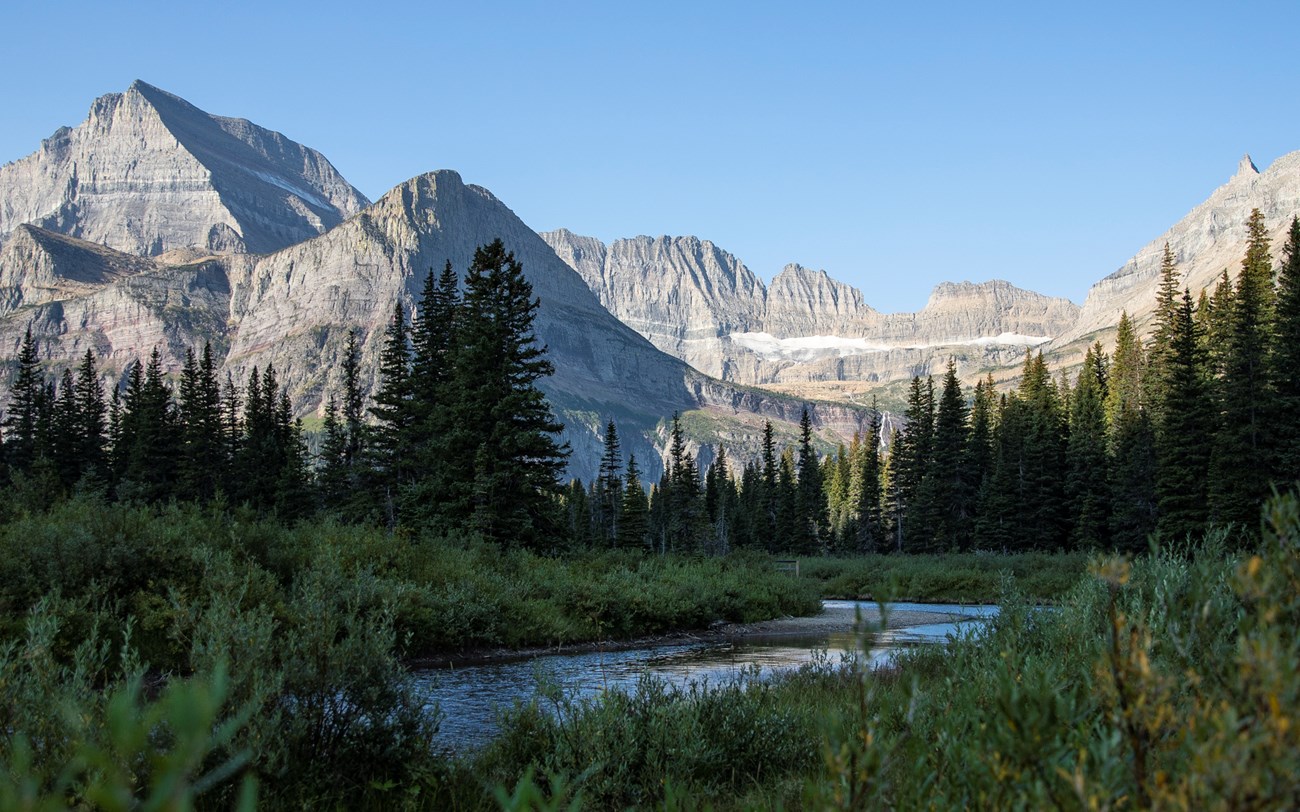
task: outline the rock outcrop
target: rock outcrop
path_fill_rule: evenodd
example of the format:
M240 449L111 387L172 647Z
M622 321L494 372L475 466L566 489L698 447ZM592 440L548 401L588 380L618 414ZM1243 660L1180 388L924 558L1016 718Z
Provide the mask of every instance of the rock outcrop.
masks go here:
M606 308L661 349L714 376L746 385L768 386L831 381L889 382L940 368L949 357L958 357L965 372L1018 364L1029 347L1038 346L1067 330L1077 317L1078 307L1067 300L1042 296L1001 281L945 283L936 287L925 309L915 314L882 314L867 305L861 292L820 272L791 263L767 286L737 259L710 242L691 237L642 237L618 240L607 247L597 240L561 230L542 234L558 255L578 271Z
M209 115L174 95L137 80L126 92L105 95L94 102L86 120L76 128L61 127L31 155L0 168L0 241L8 241L22 223L132 254L153 257L177 249L197 249L204 253L271 252L324 232L369 205L365 197L345 181L322 154L244 120Z
M1300 213L1300 152L1292 152L1277 159L1261 173L1247 154L1242 158L1233 177L1164 233L1145 246L1123 266L1091 287L1077 322L1054 341L1050 349L1065 362L1080 357L1085 346L1095 340L1111 343L1122 311L1128 311L1142 332L1148 331L1154 311L1164 246L1167 242L1175 256L1183 282L1195 298L1203 288L1211 288L1225 269L1235 278L1245 252L1247 236L1246 224L1252 209L1259 207L1272 237L1275 256L1280 256L1280 250L1293 217Z

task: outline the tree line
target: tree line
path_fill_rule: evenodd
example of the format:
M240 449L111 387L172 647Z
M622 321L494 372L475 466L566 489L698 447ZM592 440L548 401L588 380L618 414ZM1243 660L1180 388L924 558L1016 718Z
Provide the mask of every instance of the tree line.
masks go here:
M630 458L626 480L618 479L618 434L610 423L599 476L588 488L575 481L565 493L570 535L578 545L640 544L654 549L719 553L738 547L799 554L992 550L1110 549L1144 551L1152 534L1176 541L1216 524L1257 532L1259 506L1275 488L1285 489L1300 479L1300 220L1293 220L1277 274L1262 216L1257 209L1250 215L1247 253L1235 280L1225 270L1214 289L1193 299L1166 244L1151 337L1143 343L1127 313L1122 315L1111 354L1098 342L1089 348L1077 376L1052 379L1041 353L1028 354L1016 389L998 395L991 375L965 391L951 361L939 386L930 376L911 379L903 429L882 444L880 414L873 406L868 431L824 458L814 451L806 409L797 449L774 450L771 423L766 424L760 458L736 469L721 446L704 475L682 441L679 419L674 417L664 475L651 492L648 509L626 487L641 475Z
M312 455L273 366L254 368L242 387L228 374L220 381L210 347L188 352L176 387L165 377L158 352L127 367L126 384L106 399L92 351L57 381L45 379L30 330L23 340L0 449L4 472L21 472L32 493L52 495L79 487L98 488L113 498L158 502L177 499L242 503L289 520L321 512L358 522L468 530L498 542L542 548L615 547L711 554L746 548L798 554L1107 548L1141 551L1152 533L1174 540L1213 524L1253 527L1259 505L1272 489L1300 478L1300 220L1293 221L1276 278L1263 217L1255 210L1241 271L1193 300L1166 245L1152 336L1145 344L1125 313L1111 354L1094 343L1074 379L1052 379L1041 353L1028 355L1017 388L998 395L991 376L965 391L951 362L938 388L931 377L912 378L903 429L884 439L880 412L873 405L867 431L825 457L814 446L809 413L804 410L797 446L777 449L771 424L765 424L760 455L740 466L719 446L705 471L688 449L678 415L672 418L663 475L647 489L635 457L623 461L617 427L609 422L597 478L560 484L568 450L537 381L554 371L531 329L538 304L519 264L498 240L477 250L461 286L451 264L426 279L414 319L397 303L384 333L377 386L368 408L360 379L358 337L350 332L341 365L342 391L327 398L318 454Z
M540 546L560 535L560 479L568 450L555 439L562 429L535 383L554 369L531 332L537 302L519 264L498 240L477 250L461 288L450 262L438 277L429 272L419 304L419 318L409 323L399 300L384 334L377 388L367 408L361 383L357 334L349 333L342 363L343 392L327 401L319 452L314 459L273 366L253 369L242 387L229 372L221 382L210 345L188 352L176 386L169 380L156 347L146 363L130 362L124 383L106 397L93 350L57 381L46 379L30 327L22 341L0 448L0 472L40 501L80 488L96 490L113 499L158 503L173 500L243 504L289 521L321 512L351 521L469 529L495 541Z

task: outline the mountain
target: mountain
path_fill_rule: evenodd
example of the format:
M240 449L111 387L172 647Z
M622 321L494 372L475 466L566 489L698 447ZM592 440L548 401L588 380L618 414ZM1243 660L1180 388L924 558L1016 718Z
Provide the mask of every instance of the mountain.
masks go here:
M1143 333L1149 330L1154 310L1164 244L1170 244L1184 282L1195 298L1203 288L1211 288L1225 269L1235 278L1245 251L1247 239L1246 224L1252 209L1259 207L1272 237L1275 259L1280 259L1280 250L1293 217L1300 213L1300 152L1292 152L1277 159L1261 173L1248 155L1242 157L1233 176L1173 226L1146 245L1124 265L1092 286L1076 323L1049 346L1060 364L1077 361L1091 342L1100 339L1109 349L1121 311L1127 311Z
M966 372L1018 364L1027 348L1038 346L1072 328L1080 309L1068 300L1043 296L1000 281L981 283L943 283L935 288L925 308L918 313L882 314L867 305L861 292L820 272L795 264L787 265L767 286L733 255L698 237L639 237L617 240L608 246L595 239L560 230L541 235L584 279L605 307L659 348L709 374L742 384L804 389L806 384L824 382L889 382L942 368L948 357L958 356Z
M7 241L23 223L132 254L154 257L176 249L196 249L204 253L273 252L323 232L362 210L369 202L319 153L245 120L209 115L180 98L138 80L123 93L107 94L93 102L86 120L75 128L61 127L32 154L0 168L0 241Z
M341 391L340 364L348 330L358 329L365 383L373 389L383 329L397 300L410 311L426 274L450 261L463 275L477 246L500 237L521 262L541 304L534 327L539 340L548 346L557 373L540 383L567 428L566 437L574 449L570 472L587 480L594 475L601 450L599 435L608 419L617 421L626 451L635 452L650 476L656 476L669 416L680 411L696 444L724 439L737 451L756 447L764 419L776 420L780 434L792 435L805 401L713 380L659 350L604 309L581 278L486 188L465 184L457 173L443 170L411 178L369 206L319 233L267 253L212 253L212 245L185 245L190 235L211 233L233 209L214 207L189 212L182 228L169 233L166 209L145 185L121 190L112 206L80 206L77 230L122 236L121 223L112 214L152 210L156 216L151 237L119 250L36 223L14 224L0 251L0 351L12 359L28 326L52 372L74 364L88 347L95 350L109 379L120 380L128 363L158 347L168 372L178 371L186 349L211 342L226 371L242 382L252 368L272 364L298 415L318 413L329 393ZM107 175L127 177L153 153L144 139L133 154L110 127L82 127L77 147ZM863 425L864 412L840 405L810 404L815 424L833 440L846 440ZM136 85L124 95L98 100L89 121L99 122L98 107L142 104L159 95L196 122L221 122L160 91ZM205 182L213 189L232 189L253 172L235 159L258 162L257 153L241 152L207 172ZM241 201L251 210L271 212L285 200L283 187L270 182L243 186ZM0 200L20 199L22 175L0 175ZM103 153L95 144L94 133L104 135ZM267 132L244 122L242 132ZM182 148L178 160L194 154Z

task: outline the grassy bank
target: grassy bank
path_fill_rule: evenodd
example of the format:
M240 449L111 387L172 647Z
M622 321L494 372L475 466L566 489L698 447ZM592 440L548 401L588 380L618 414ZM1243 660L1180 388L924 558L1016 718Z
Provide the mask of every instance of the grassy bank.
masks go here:
M1291 496L1270 507L1263 549L1242 555L1228 551L1222 537L1134 562L1099 559L1052 610L1032 610L1024 594L1012 590L983 637L907 653L896 672L869 675L824 661L746 690L735 684L710 693L645 683L636 691L584 702L555 701L556 714L531 705L518 708L500 739L446 784L446 808L538 808L656 806L678 809L706 808L1290 809L1300 807L1300 682L1300 505ZM506 787L494 801L472 787L495 782Z
M410 657L477 646L535 646L640 636L704 626L715 620L746 621L817 611L816 585L776 572L767 558L692 559L611 552L556 559L458 537L412 536L325 522L288 527L235 511L180 506L159 510L80 498L57 504L47 512L12 511L0 527L0 809L65 798L112 808L97 792L144 795L155 781L163 793L201 790L215 808L230 808L240 790L239 775L252 777L269 807L387 808L427 798L448 768L430 745L438 720L410 684L402 662Z
M1009 578L1017 590L1033 601L1055 602L1065 595L1086 572L1088 557L1082 553L1035 553L1013 554L972 553L932 555L872 555L850 558L813 558L800 561L801 575L818 582L822 596L827 598L872 600L887 597L891 600L956 603L995 603L1005 586L1004 580Z

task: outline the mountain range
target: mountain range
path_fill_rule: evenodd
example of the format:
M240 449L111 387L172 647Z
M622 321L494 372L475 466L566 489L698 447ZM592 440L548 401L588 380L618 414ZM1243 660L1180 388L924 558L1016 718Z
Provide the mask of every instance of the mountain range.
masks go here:
M340 361L349 329L359 331L364 382L373 389L383 329L397 300L411 308L426 274L449 261L463 274L478 246L500 237L521 262L541 304L534 326L557 371L542 384L573 448L570 473L587 479L595 473L604 423L615 419L628 450L655 476L669 416L683 412L698 442L724 438L730 443L754 443L767 418L791 435L805 402L719 381L658 350L602 307L583 280L496 197L447 170L416 176L370 204L316 152L247 122L212 116L165 92L138 81L125 92L99 98L81 126L60 129L34 154L0 169L0 349L12 359L29 327L51 372L57 372L93 348L111 383L119 382L130 362L158 348L168 371L177 372L187 349L209 343L238 382L255 366L274 365L298 415L317 414L329 393L340 391ZM845 440L863 426L864 412L838 403L809 404L814 422L829 440Z
M680 412L697 447L721 440L745 453L754 449L764 419L789 438L805 404L825 442L845 441L863 426L865 397L880 392L891 406L903 382L916 374L939 373L952 357L967 381L991 372L1002 383L1013 381L1026 353L1042 350L1056 369L1072 369L1093 340L1109 344L1123 310L1143 329L1150 323L1163 246L1168 242L1194 294L1240 264L1250 209L1260 207L1276 240L1300 208L1300 153L1285 155L1262 173L1246 156L1231 179L1118 270L1094 284L1082 306L1000 281L939 283L922 311L885 314L870 307L862 292L819 271L791 263L767 285L731 253L694 236L640 236L607 243L563 229L538 235L492 194L447 169L416 176L371 203L318 152L242 119L213 116L156 87L138 81L125 91L97 98L81 125L60 128L32 154L0 168L0 353L12 358L29 326L53 372L71 364L89 347L102 359L108 383L119 382L129 362L158 346L168 370L177 371L186 349L209 341L236 380L272 362L299 415L317 415L326 396L339 390L339 362L348 330L359 331L365 384L373 388L383 326L396 300L411 308L425 274L449 261L463 273L476 247L498 237L519 257L541 303L535 327L557 371L543 385L574 449L570 473L587 479L594 473L604 421L616 420L627 445L656 474L669 416Z

